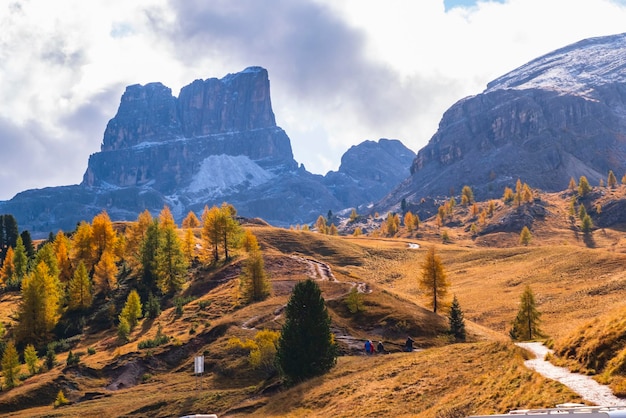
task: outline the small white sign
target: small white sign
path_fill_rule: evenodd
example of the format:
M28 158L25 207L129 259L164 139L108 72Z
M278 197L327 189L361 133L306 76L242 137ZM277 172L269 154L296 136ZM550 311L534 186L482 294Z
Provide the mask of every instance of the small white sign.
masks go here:
M204 356L196 356L194 360L194 373L196 374L200 374L204 373Z

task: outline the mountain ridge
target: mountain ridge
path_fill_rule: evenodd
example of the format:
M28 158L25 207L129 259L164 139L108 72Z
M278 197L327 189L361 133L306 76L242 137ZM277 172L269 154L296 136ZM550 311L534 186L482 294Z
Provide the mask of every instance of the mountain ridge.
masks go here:
M286 226L313 222L319 215L352 207L366 206L379 199L407 175L414 153L397 140L366 141L348 150L338 171L323 176L310 173L294 159L290 139L285 131L277 125L271 104L269 75L263 67L248 67L242 71L217 79L196 80L181 89L179 97L173 96L170 88L158 83L128 86L121 98L117 113L107 124L99 151L90 156L81 184L20 192L12 200L0 202L0 213L12 213L23 227L40 237L58 229L73 230L78 222L105 210L113 220L134 220L144 209L156 214L167 204L179 223L190 210L200 215L205 206L218 205L226 201L238 207L242 216L262 218L275 225Z
M437 131L426 146L420 149L411 166L411 176L376 205L377 210L395 210L402 198L416 206L423 197L441 198L458 194L464 185L470 185L480 199L500 197L505 187L514 188L518 178L532 186L550 192L564 189L572 177L577 180L584 175L595 185L612 170L620 178L626 171L626 57L626 34L586 40L564 47L528 63L492 81L482 93L459 100L444 113ZM589 58L587 66L583 58Z

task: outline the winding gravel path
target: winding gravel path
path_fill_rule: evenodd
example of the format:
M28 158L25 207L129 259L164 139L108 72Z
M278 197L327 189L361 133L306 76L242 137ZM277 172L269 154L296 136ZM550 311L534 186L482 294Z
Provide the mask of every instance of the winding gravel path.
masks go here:
M609 406L626 405L626 400L614 396L609 387L598 383L589 376L571 372L565 368L555 366L544 359L547 353L552 351L539 342L529 342L527 343L517 343L517 345L531 352L536 355L536 359L531 359L524 362L525 366L536 371L545 377L560 382L578 394L587 401L600 406Z

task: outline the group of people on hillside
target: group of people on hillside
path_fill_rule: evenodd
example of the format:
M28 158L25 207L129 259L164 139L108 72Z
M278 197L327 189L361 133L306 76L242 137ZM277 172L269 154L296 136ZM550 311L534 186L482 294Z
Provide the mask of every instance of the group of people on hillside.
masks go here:
M383 341L379 341L377 346L375 350L374 343L370 340L366 340L364 345L365 353L368 355L374 354L376 352L380 354L385 353L384 346L382 342Z
M377 353L381 354L386 353L382 341L379 341L375 349L374 343L370 340L366 340L364 346L365 353L368 355L373 355L371 354ZM413 352L413 346L414 340L409 336L406 341L403 350L406 352Z

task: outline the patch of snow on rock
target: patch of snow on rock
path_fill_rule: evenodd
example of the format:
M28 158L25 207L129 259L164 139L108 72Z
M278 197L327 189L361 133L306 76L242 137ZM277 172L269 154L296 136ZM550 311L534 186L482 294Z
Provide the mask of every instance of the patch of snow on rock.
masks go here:
M227 190L240 185L253 186L257 186L266 182L275 176L271 173L263 169L248 157L241 155L237 156L223 155L211 155L203 161L198 172L194 176L188 188L189 192L198 192L207 190L216 191Z

